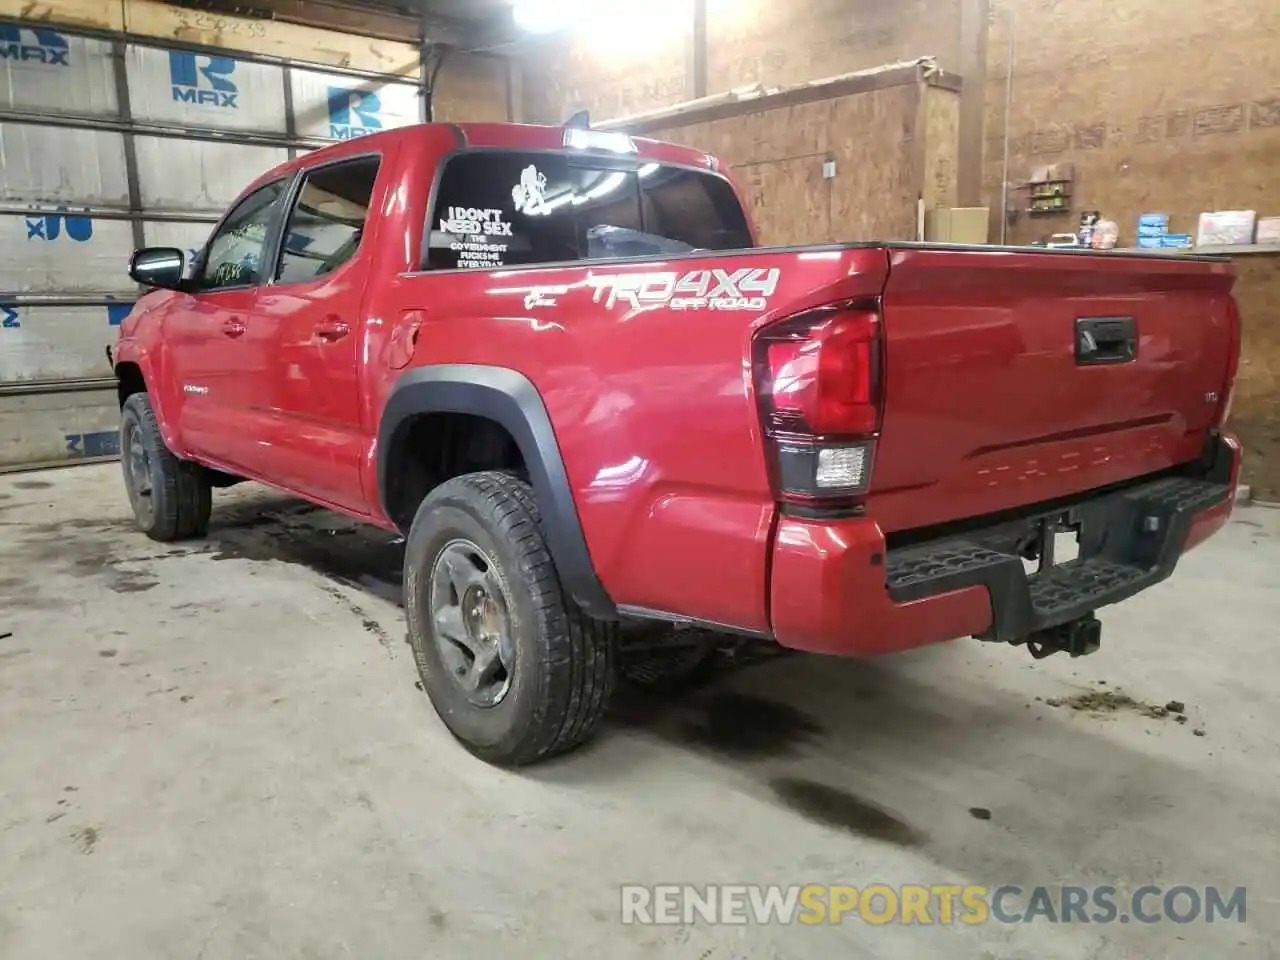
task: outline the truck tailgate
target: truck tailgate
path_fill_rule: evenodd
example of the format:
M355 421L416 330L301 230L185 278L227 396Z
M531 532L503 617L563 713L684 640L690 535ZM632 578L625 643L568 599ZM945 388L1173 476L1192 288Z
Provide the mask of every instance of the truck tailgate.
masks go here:
M1196 459L1219 414L1227 383L1234 331L1231 264L1218 260L997 249L893 247L883 301L885 353L883 418L868 507L886 532L977 516L1083 492Z

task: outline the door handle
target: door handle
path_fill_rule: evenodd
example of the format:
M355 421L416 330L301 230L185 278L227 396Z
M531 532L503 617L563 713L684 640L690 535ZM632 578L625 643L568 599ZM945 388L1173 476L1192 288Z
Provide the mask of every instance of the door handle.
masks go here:
M246 328L242 319L238 317L231 317L224 322L222 328L224 335L233 338L239 337L246 332Z
M317 323L314 329L314 335L319 339L326 342L333 342L346 336L349 332L349 325L344 321L336 317L330 316Z
M1078 365L1120 364L1133 362L1136 358L1137 346L1137 333L1135 317L1105 317L1077 318L1076 323L1075 359Z

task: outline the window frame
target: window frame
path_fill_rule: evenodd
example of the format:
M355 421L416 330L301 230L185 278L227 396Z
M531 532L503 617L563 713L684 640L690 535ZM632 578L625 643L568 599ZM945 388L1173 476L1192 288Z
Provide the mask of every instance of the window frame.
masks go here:
M638 154L617 154L556 148L464 147L449 151L438 161L432 179L417 260L418 268L410 273L442 274L459 273L483 273L487 271L471 267L433 267L429 265L431 228L436 219L440 185L448 165L455 160L465 156L497 153L520 157L553 156L567 159L572 167L574 160L587 161L596 169L607 169L636 174L647 163L658 162L661 166L690 171L718 179L732 192L744 221L748 235L755 242L751 221L743 202L729 177L713 167L694 164L657 161ZM648 260L652 257L602 257L520 264L509 264L495 269L506 271L530 270ZM670 255L662 259L676 259L686 256L705 256L705 253ZM722 255L730 251L717 251Z
M212 295L228 291L239 291L264 286L260 278L257 282L205 288L201 286L208 266L209 253L222 228L235 212L258 192L281 183L284 187L274 203L278 205L291 194L293 188L292 181L297 174L290 173L268 180L236 199L215 225L199 256L200 276L191 276L192 293L197 296ZM279 213L278 209L268 226L263 248L264 263L269 251L275 248L277 236L280 230Z
M270 287L287 287L318 282L318 277L297 280L283 281L276 279L282 261L288 224L309 175L338 165L373 159L378 165L375 174L366 225L372 221L377 206L375 202L386 162L384 153L379 150L344 155L297 169L286 193L286 211L272 240L274 253L269 280L260 285ZM367 232L362 232L360 243L354 255L337 268L334 273L358 261L366 249ZM333 273L324 275L326 279L332 277Z

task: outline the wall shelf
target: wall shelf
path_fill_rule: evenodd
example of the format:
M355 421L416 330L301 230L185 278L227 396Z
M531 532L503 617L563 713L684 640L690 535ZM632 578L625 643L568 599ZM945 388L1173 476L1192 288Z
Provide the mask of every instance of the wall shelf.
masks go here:
M1267 243L1265 244L1253 244L1206 246L1187 248L1143 248L1135 247L1115 248L1128 252L1161 253L1173 255L1210 255L1233 256L1266 255L1280 255L1280 243Z

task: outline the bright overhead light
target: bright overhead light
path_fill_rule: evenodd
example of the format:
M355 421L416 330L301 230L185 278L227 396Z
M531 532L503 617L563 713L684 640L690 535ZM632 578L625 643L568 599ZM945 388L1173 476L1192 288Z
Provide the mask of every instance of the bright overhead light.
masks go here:
M530 33L545 34L569 28L606 29L611 36L625 38L626 44L634 44L639 40L673 36L673 24L685 22L684 12L691 12L690 0L569 0L511 0L514 24L519 28Z
M570 25L577 4L563 0L513 0L513 18L516 26L523 30L536 33L554 32Z

